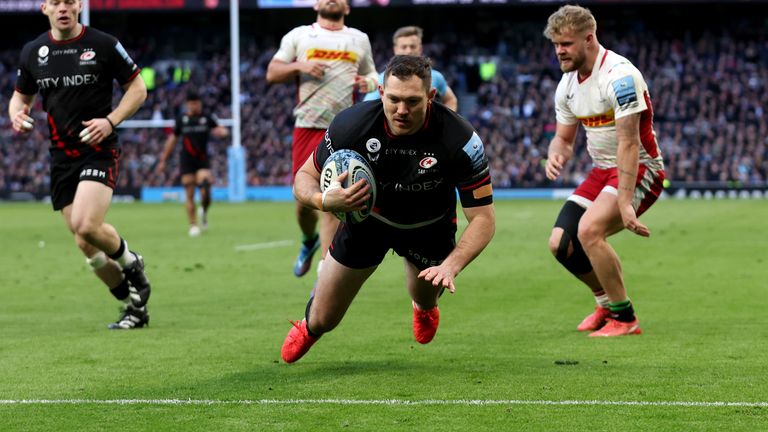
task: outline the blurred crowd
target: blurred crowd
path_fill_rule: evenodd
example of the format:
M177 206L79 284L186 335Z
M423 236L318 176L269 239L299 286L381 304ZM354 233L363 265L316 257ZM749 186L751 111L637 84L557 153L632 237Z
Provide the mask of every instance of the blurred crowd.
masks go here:
M764 111L768 104L768 42L764 33L756 37L734 35L723 28L699 33L664 34L637 28L631 33L607 32L599 37L603 46L629 58L644 75L650 88L655 118L655 130L666 161L668 176L674 183L719 182L725 185L768 186L768 121ZM543 38L538 24L504 29L491 40L452 33L426 35L425 50L459 97L459 110L475 127L485 143L491 164L494 185L498 188L574 186L591 168L582 133L577 139L576 154L561 177L555 184L545 179L542 163L555 129L553 94L561 75L550 43ZM290 185L290 148L296 85L266 85L265 70L279 43L275 38L246 38L241 53L242 144L247 151L247 185ZM156 51L153 41L123 41L140 66L152 66L156 71L154 88L134 119L173 119L181 111L187 89L194 88L202 97L205 108L220 118L230 118L230 61L228 51L215 43L181 59L171 50ZM14 87L19 50L0 52L0 174L0 197L13 192L45 193L48 189L48 133L39 98L32 114L37 120L34 132L22 138L13 134L6 111ZM120 129L122 156L119 189L135 191L144 186L179 185L177 158L170 159L165 173L154 170L169 128ZM227 184L226 148L230 143L211 139L212 167L218 187ZM390 34L372 35L376 64L382 70L391 54ZM188 74L177 74L182 62ZM117 90L115 104L122 93Z

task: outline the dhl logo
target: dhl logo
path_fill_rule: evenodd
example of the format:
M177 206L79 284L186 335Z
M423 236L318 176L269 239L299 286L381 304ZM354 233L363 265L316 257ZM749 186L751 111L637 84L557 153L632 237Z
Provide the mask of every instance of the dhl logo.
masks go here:
M601 127L610 126L615 123L614 112L611 108L611 110L603 114L595 116L585 117L580 117L578 118L585 127Z
M310 49L307 53L307 60L332 60L345 61L353 63L356 63L358 58L357 53L350 51L333 50L317 49Z

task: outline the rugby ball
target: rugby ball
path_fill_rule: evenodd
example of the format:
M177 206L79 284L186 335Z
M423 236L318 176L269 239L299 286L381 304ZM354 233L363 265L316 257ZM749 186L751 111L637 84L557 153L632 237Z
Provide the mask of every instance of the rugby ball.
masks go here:
M375 203L376 197L376 183L372 169L365 157L352 150L342 149L334 152L330 155L324 164L321 172L320 187L322 192L335 187L341 187L346 188L352 185L361 179L365 179L370 188L369 193L370 197L366 204L366 208L360 211L344 212L332 212L341 221L347 223L356 223L361 222L369 216ZM350 173L342 184L338 182L338 176L347 170Z

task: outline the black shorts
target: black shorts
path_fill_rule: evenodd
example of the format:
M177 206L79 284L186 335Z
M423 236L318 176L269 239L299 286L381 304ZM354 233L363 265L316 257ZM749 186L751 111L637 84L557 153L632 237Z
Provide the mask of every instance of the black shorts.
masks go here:
M206 157L203 159L196 158L182 153L180 159L180 171L181 175L191 174L195 174L198 170L205 169L210 169L210 161L208 157Z
M355 224L349 224L341 223L333 239L329 252L339 263L351 268L361 269L375 266L381 263L387 252L391 249L421 270L438 265L449 255L456 245L455 236L457 229L455 212L450 212L447 216L432 224L422 227L411 229L395 228L380 221L371 216L361 223Z
M121 151L117 147L96 152L92 152L76 158L71 159L57 154L52 154L51 185L51 197L54 211L62 209L73 202L79 182L85 180L98 182L114 189L118 178L118 162Z

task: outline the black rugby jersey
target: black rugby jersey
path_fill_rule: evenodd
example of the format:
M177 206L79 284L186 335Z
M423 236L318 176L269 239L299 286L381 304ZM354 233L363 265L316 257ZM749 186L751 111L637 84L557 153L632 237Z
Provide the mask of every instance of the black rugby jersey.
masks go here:
M55 41L49 31L23 46L17 77L16 92L31 96L39 92L42 96L43 108L47 112L52 154L56 156L62 153L74 159L85 152L96 151L117 147L116 133L112 134L95 148L80 142L79 134L84 128L82 121L106 117L112 110L113 80L117 80L121 86L132 80L140 71L118 40L111 35L83 25L82 33L72 39Z
M314 163L319 172L331 152L341 149L352 149L366 157L373 170L377 185L377 198L374 208L374 217L391 225L407 228L438 220L449 213L455 214L457 188L463 208L492 204L492 196L489 166L482 141L468 122L440 103L432 103L427 113L424 126L414 135L394 136L389 133L381 101L371 101L358 104L339 113L332 122L323 140L315 151Z
M182 153L182 157L186 156L198 160L206 160L208 153L207 147L210 131L219 125L216 115L204 113L200 115L192 116L185 114L177 116L174 131L174 135L182 137L183 148Z

